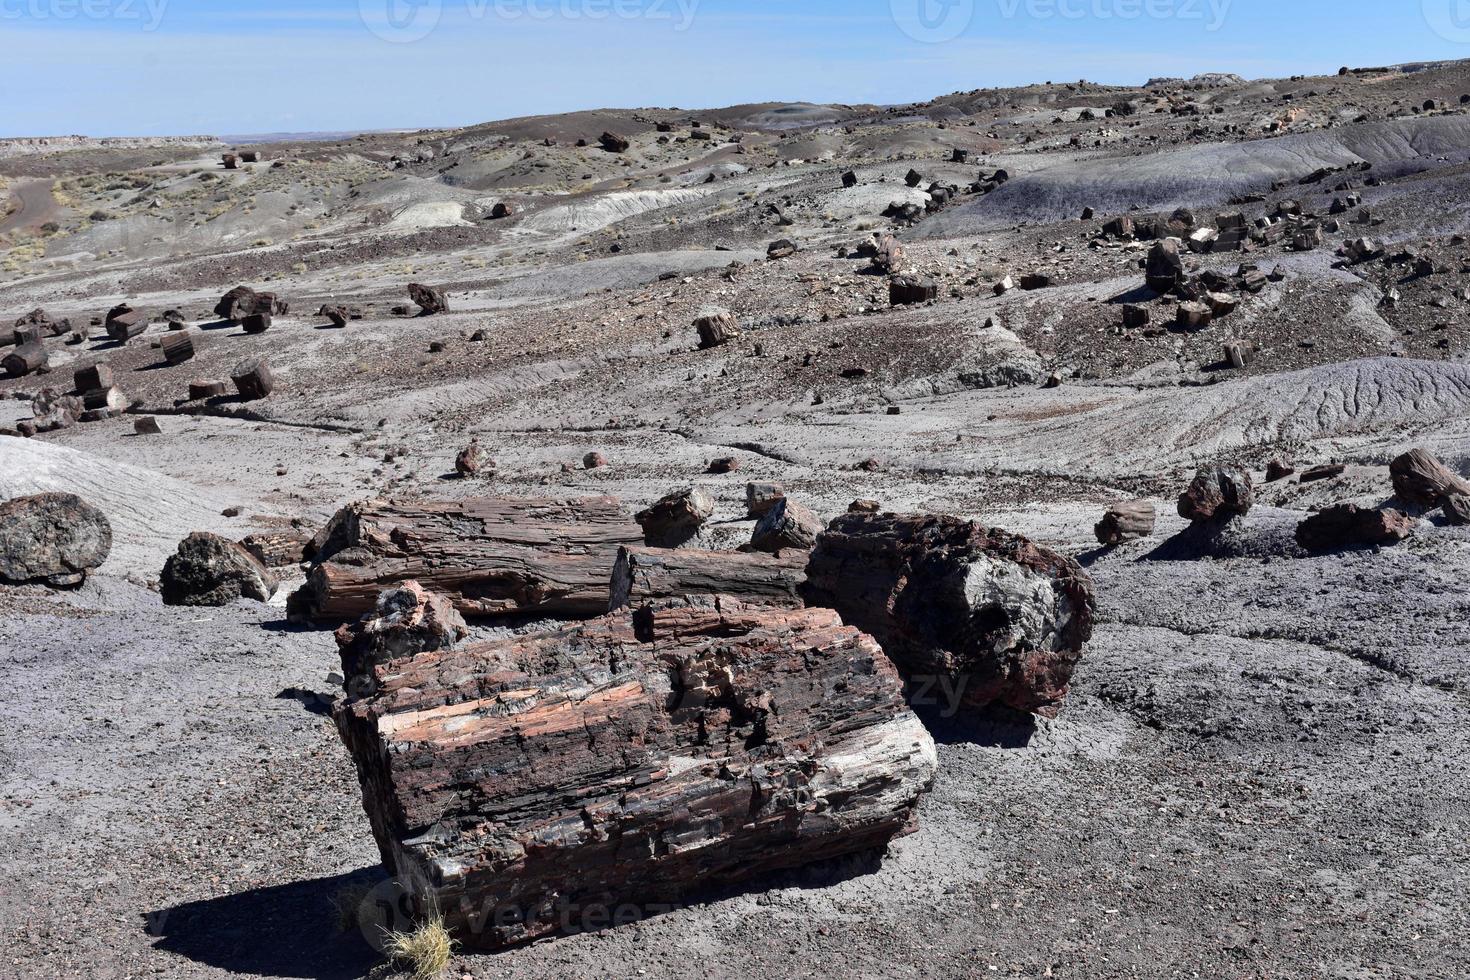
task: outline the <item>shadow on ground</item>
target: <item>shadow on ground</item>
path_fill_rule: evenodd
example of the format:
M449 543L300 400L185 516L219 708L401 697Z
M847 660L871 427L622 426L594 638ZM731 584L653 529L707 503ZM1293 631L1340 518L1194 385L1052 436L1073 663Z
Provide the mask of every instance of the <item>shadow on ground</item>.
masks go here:
M144 915L144 928L155 938L154 947L230 973L310 980L353 980L362 976L380 959L357 930L341 931L333 898L348 888L370 888L382 878L381 870L372 868L179 905Z

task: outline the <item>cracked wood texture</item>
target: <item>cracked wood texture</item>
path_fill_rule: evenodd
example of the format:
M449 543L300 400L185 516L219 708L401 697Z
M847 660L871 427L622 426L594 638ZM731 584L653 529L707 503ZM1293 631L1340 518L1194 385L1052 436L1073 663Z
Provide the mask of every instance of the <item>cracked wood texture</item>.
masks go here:
M687 596L724 595L748 604L795 608L803 606L800 589L805 580L805 568L808 556L806 552L788 552L780 556L756 553L714 552L652 548L624 548L619 551L612 573L610 610L642 606L656 601Z
M374 607L380 591L413 580L448 598L463 615L484 617L534 612L551 616L591 618L608 612L609 578L620 546L642 544L644 532L616 498L603 496L571 501L539 499L473 498L451 501L368 501L352 505L339 512L317 538L316 560L305 585L290 598L289 613L292 621L356 619Z
M876 637L885 651L912 680L941 680L966 705L981 707L997 703L1046 717L1055 717L1092 630L1096 602L1091 579L1075 562L1008 532L945 516L853 513L837 518L821 536L808 564L805 597L809 605L837 609L848 623Z
M337 726L357 765L367 812L385 863L424 907L435 907L466 946L494 949L621 916L655 913L707 888L744 882L771 871L878 848L916 827L915 808L937 768L933 741L905 703L900 676L873 639L844 624L832 609L777 610L710 597L614 614L568 629L425 653L372 667L335 710Z

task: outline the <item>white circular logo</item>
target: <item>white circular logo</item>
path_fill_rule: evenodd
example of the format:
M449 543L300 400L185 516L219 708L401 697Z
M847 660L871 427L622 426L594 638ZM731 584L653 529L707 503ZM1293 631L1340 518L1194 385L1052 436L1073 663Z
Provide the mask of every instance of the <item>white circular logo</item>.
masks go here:
M922 43L942 43L956 39L968 28L973 19L975 11L974 0L890 0L891 15L895 23L906 35Z
M1459 44L1470 44L1470 0L1422 0L1423 13L1426 21L1432 30L1443 39Z
M421 40L429 35L439 24L442 14L442 0L359 0L359 11L362 22L376 36L391 43L409 43Z
M413 929L416 909L414 896L399 879L395 878L381 882L364 895L356 911L357 924L364 938L375 951L381 953L386 952L388 941L394 933L408 932Z

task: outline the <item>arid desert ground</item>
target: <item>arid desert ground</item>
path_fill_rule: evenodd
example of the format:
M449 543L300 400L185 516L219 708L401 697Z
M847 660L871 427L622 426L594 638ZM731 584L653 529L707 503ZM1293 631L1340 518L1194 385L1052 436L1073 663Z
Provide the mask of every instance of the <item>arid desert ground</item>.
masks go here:
M826 522L863 499L895 513L948 514L1012 531L1079 563L1096 588L1096 626L1056 718L964 709L911 687L914 709L937 745L938 768L911 833L888 846L703 894L662 915L491 953L456 951L451 977L1460 977L1470 973L1470 531L1450 511L1398 499L1389 464L1414 448L1470 475L1470 62L1351 68L1329 77L1158 79L1134 89L1071 81L958 93L906 106L780 104L594 111L429 131L241 145L199 138L0 140L0 335L40 308L40 360L0 380L0 499L71 492L106 514L114 540L104 563L73 588L0 584L0 976L340 978L393 975L396 968L338 908L384 880L354 767L331 719L342 668L331 628L290 620L286 601L307 576L299 545L357 501L616 496L632 511L694 486L715 501L696 546L728 552L752 539L745 485L773 481ZM269 600L166 606L159 577L191 532L297 539ZM1341 503L1395 511L1413 525L1403 539L1303 548L1297 525ZM1255 486L1250 513L1213 527L1190 526L1176 502L1201 467L1235 467ZM1152 501L1153 534L1103 548L1093 528L1111 504ZM84 420L52 407L95 364L110 367L116 396ZM263 333L215 312L222 296L240 285L278 297ZM469 620L472 640L534 634L563 620L532 615ZM269 396L244 400L229 381L241 362L264 357L275 380ZM425 315L410 282L442 292L449 310ZM460 478L455 459L475 439L486 463ZM109 313L123 303L141 328L109 334ZM733 330L704 344L694 322L710 316ZM1162 269L1180 290L1151 289ZM184 336L193 357L165 357Z

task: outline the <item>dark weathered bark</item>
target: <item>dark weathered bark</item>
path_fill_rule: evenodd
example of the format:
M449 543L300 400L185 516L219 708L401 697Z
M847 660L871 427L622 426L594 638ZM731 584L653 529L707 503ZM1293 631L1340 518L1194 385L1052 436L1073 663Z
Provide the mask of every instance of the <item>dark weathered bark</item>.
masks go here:
M1049 717L1056 714L1092 630L1095 602L1091 579L1075 562L1016 535L942 515L848 514L836 519L820 537L808 567L804 596L809 605L837 608L845 621L875 636L902 670L919 681L944 681L943 688L969 706L997 703Z
M317 538L316 562L305 585L292 596L289 608L292 619L338 620L355 618L372 608L380 591L412 579L449 598L464 615L491 616L530 612L571 617L595 617L608 611L610 577L619 547L642 545L643 532L615 497L596 497L575 501L531 499L475 498L443 502L364 502L342 509Z
M882 847L915 827L915 808L937 768L932 740L903 701L901 678L872 638L842 624L832 610L748 609L728 600L706 600L661 610L617 613L568 630L430 652L378 666L334 711L338 728L357 765L367 813L385 862L424 907L435 907L465 947L495 948L585 926L619 910L650 915L698 890L738 883L780 869Z
M779 556L733 552L712 552L658 548L622 548L618 553L611 580L611 610L640 606L666 599L702 595L727 595L747 604L797 608L803 605L800 589L805 580L806 553L797 552Z

